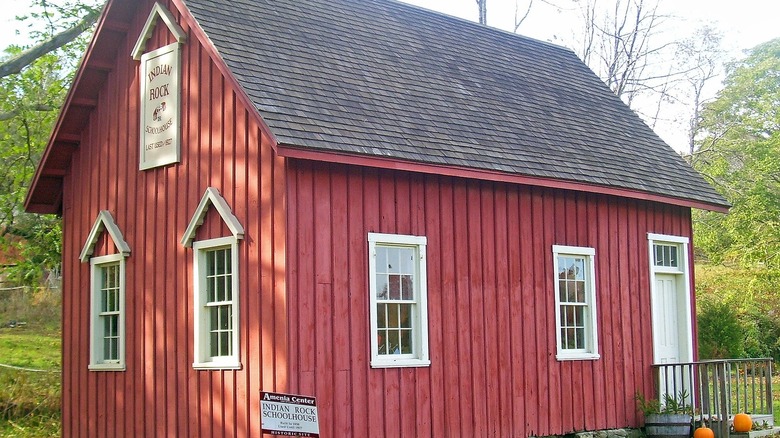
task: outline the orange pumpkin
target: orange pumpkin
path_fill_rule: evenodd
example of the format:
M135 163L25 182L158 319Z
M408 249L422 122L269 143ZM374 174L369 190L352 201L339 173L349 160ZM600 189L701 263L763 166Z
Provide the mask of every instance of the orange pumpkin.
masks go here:
M752 428L752 421L751 417L747 414L743 413L739 413L734 416L733 425L734 431L738 433L742 433L749 432Z
M714 432L711 428L702 426L698 428L694 431L693 438L714 438Z

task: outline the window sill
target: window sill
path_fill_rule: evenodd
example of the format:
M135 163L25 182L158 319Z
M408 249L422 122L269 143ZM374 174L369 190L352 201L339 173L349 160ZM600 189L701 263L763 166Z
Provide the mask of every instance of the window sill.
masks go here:
M596 353L585 353L563 354L558 353L555 358L559 361L565 361L588 360L596 360L600 359L600 355Z
M431 360L413 359L383 360L375 359L371 361L371 368L391 368L414 367L429 367L431 363Z
M242 367L240 362L207 362L197 363L192 363L193 369L200 370L240 370Z
M87 368L91 371L125 371L126 367L125 364L117 363L119 364L115 364L90 364Z

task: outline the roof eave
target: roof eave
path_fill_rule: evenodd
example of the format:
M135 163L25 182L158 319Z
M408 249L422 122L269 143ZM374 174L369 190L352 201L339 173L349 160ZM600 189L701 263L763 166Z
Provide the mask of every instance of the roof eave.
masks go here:
M388 157L361 155L332 151L324 151L287 144L279 143L277 147L279 155L288 158L334 163L413 172L518 184L615 196L638 200L650 201L685 207L725 213L729 211L730 204L712 203L694 199L683 198L608 186L565 180L525 175L481 169L417 162Z
M78 148L81 141L81 133L76 130L69 130L65 127L79 126L97 105L97 88L94 81L104 81L114 66L109 58L113 52L101 48L113 45L117 39L123 38L129 27L126 20L122 19L129 10L115 11L116 0L108 0L97 22L96 29L78 68L67 94L48 142L30 185L24 204L24 209L29 212L49 214L60 214L62 209L62 185L72 155Z

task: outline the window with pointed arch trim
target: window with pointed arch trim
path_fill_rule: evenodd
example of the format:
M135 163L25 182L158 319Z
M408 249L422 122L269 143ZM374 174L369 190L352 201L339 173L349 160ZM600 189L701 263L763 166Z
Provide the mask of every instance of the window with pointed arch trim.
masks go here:
M193 266L194 348L193 369L241 369L239 345L240 334L239 315L239 263L238 244L244 235L243 227L234 215L226 201L215 187L208 187L195 210L181 240L182 246L193 248ZM211 207L215 210L230 231L231 235L195 241L197 233Z
M125 262L130 253L130 249L110 212L102 209L98 214L93 226L87 237L79 258L82 263L90 262L90 357L88 369L94 371L122 371L126 370L125 359ZM95 247L102 234L107 234L117 253L93 257Z

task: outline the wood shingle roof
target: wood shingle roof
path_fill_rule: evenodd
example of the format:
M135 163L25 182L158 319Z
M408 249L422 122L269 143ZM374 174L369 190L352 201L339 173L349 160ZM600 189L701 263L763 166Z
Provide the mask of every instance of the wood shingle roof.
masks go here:
M438 165L485 170L649 193L723 208L729 204L604 85L597 76L568 49L390 0L185 0L187 5L282 146L387 158Z

